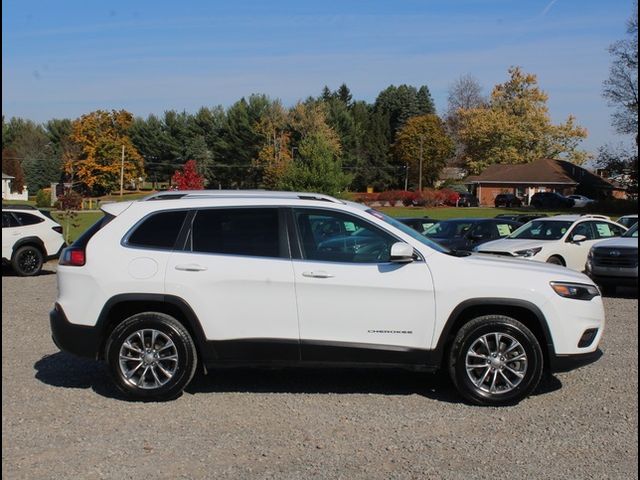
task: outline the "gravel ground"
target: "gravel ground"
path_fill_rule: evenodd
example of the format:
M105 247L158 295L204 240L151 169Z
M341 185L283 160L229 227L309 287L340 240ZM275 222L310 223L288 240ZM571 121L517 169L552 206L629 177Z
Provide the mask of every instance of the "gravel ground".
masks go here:
M35 278L18 278L2 273L2 472L8 479L71 478L161 478L263 478L286 479L313 478L445 478L449 479L542 478L638 478L638 303L636 291L605 300L608 324L602 345L604 355L596 364L550 378L537 393L514 408L481 408L462 404L450 384L439 376L398 371L322 370L224 370L197 377L182 397L169 403L135 403L124 400L113 390L103 365L59 352L50 339L48 314L57 293L52 265L48 274Z

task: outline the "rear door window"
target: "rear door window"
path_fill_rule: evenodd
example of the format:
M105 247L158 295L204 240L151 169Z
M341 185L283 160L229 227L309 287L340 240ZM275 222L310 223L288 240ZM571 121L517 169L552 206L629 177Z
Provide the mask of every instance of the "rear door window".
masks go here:
M14 212L14 215L18 220L22 226L34 225L40 223L44 221L44 218L35 215L22 212Z
M625 232L621 227L610 223L604 222L594 222L597 236L594 238L609 238L613 237L620 236Z
M260 257L289 258L286 243L282 241L280 223L280 216L277 208L233 208L229 209L207 209L198 211L192 224L191 243L192 252Z
M19 226L18 222L12 214L8 212L3 212L2 215L2 227L5 228L15 227Z

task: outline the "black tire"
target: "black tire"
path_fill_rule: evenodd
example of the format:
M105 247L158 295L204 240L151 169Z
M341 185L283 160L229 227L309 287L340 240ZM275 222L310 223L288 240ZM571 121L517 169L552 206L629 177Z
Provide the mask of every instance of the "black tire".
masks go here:
M487 406L512 405L527 397L539 384L543 371L543 354L539 342L533 333L522 323L512 318L499 315L488 315L474 319L463 326L458 332L450 348L448 362L450 376L460 395L473 404ZM504 387L504 392L498 389L492 392L481 388L484 384L476 385L467 371L467 354L473 345L481 338L486 335L491 336L496 333L501 334L501 338L507 340L509 336L517 341L526 355L526 367L522 379L512 388ZM499 372L495 372L496 378L504 384L504 375L497 377ZM516 378L505 370L512 380ZM507 365L515 366L515 363L507 362ZM479 376L485 371L480 370ZM498 367L494 370L502 370ZM494 371L490 369L489 374Z
M556 255L552 255L554 256L549 257L546 262L547 263L563 266L567 266L566 265L563 259L560 257Z
M15 251L12 260L12 265L13 269L18 276L33 276L37 275L41 272L44 261L43 253L35 246L28 245L19 248Z
M105 348L105 356L107 360L109 371L118 389L130 397L143 400L170 400L178 397L193 378L198 363L196 347L189 333L181 323L174 318L163 313L153 312L143 312L135 315L125 320L116 327L110 335ZM143 355L131 351L132 356L139 355L140 360L134 358L121 364L120 359L120 354L125 342L133 336L144 330L148 332L145 338L146 347L157 353L155 363L147 364L142 362ZM142 375L142 386L136 381L138 373L128 379L125 375L123 368L133 368L137 365L142 368L148 367ZM167 383L144 387L147 380L153 381L155 375ZM154 329L157 333L157 346L151 345L149 336ZM177 365L174 365L172 360L162 360L162 354L166 357L172 356L177 357ZM162 373L163 369L168 372L175 368L171 377ZM133 346L145 350L144 345L140 348L140 343L129 342ZM162 341L169 338L174 346L166 347L169 342ZM169 354L163 353L163 344Z

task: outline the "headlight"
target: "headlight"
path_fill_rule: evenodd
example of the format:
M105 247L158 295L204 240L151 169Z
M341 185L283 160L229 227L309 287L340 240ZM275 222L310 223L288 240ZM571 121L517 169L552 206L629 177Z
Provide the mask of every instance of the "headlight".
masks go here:
M523 257L532 257L534 256L541 251L543 247L537 247L535 248L527 249L514 252L515 257L516 256Z
M556 293L561 296L567 298L583 300L590 300L595 297L600 295L600 292L596 286L584 284L563 282L550 282L551 286Z

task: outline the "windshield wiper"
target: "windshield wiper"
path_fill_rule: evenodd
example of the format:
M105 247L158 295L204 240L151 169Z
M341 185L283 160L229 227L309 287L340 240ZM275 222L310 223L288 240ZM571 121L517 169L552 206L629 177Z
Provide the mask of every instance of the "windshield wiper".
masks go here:
M472 255L472 252L465 250L460 250L452 249L448 252L447 253L449 254L456 257L464 257Z

